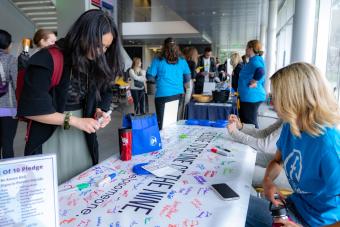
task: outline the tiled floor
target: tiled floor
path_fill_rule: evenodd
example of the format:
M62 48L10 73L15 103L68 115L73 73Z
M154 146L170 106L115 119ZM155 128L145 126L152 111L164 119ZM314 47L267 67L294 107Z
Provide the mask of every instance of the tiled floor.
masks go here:
M110 124L104 129L98 131L99 151L99 157L100 161L104 160L113 154L119 151L118 138L118 128L121 127L122 116L126 113L133 112L133 106L127 104L124 98L121 101L121 102L117 108L113 111L112 116L112 120ZM26 130L26 126L24 122L20 122L18 128L16 137L14 143L15 157L22 156L24 152L24 145L25 143L24 138ZM268 106L262 105L259 111L259 124L260 128L266 127L275 121L275 119L268 117L263 117L260 115L273 115L273 111L269 110ZM149 112L155 112L154 103L154 97L149 95Z

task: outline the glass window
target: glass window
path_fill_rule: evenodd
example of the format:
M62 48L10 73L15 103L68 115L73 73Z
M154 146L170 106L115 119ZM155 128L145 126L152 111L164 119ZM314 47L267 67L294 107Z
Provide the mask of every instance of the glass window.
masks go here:
M327 58L326 76L330 83L336 97L339 101L340 93L340 38L340 0L333 0L331 14L330 36L329 38Z

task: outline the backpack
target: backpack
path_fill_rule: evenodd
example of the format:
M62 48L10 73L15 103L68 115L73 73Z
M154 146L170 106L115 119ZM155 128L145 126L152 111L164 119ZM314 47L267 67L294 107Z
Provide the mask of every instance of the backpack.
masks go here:
M50 85L49 90L58 85L60 81L62 75L64 62L63 54L62 53L58 47L54 45L54 46L49 47L48 50L52 57L54 66L53 68L53 72ZM24 78L26 70L27 69L21 69L18 73L17 79L17 83L16 94L17 102L18 104L22 93L22 92L24 85ZM30 127L31 129L32 120L26 119L20 119L28 122L25 139L27 141L29 137Z
M7 80L6 79L5 73L3 67L2 63L0 61L0 97L4 96L8 91L8 88L9 84Z

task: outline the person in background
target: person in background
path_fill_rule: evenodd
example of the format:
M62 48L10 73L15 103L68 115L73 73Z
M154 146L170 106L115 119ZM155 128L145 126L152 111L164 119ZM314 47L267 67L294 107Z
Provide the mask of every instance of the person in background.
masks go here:
M246 226L272 226L272 218L268 208L270 200L276 207L280 201L274 197L276 193L285 201L288 208L288 214L291 220L285 219L274 220L275 223L280 223L284 226L296 227L301 226L321 226L334 224L340 220L340 131L338 127L340 123L340 110L337 102L331 92L325 78L314 65L306 63L294 63L277 71L271 78L271 82L274 106L278 115L283 121L282 131L277 144L277 150L274 158L268 165L263 181L264 192L267 200L251 196L247 215ZM275 178L281 173L283 167L294 193L287 198L283 197L274 182Z
M198 59L198 52L196 48L194 47L190 47L187 52L185 56L190 70L191 76L190 87L188 92L186 92L185 100L184 104L186 105L190 101L192 93L193 93L194 85L194 83L196 80L197 71L196 71Z
M212 51L210 47L206 47L203 55L199 57L198 62L198 67L201 67L200 72L204 74L204 75L208 75L210 78L214 78L216 71L216 63L215 59L212 55Z
M90 10L83 13L72 26L65 37L56 43L64 57L63 74L58 85L50 89L52 75L54 63L48 49L43 49L32 56L26 71L24 85L18 107L18 116L32 120L28 138L25 149L25 155L44 154L56 153L58 161L58 182L61 183L82 172L98 162L98 146L96 131L106 126L112 118L105 113L109 110L112 99L112 92L111 87L116 75L122 74L123 65L121 61L119 35L113 19L100 10ZM97 120L102 117L102 121Z
M214 57L212 57L212 51L210 47L206 47L208 48L205 48L204 53L203 55L199 57L197 65L200 71L197 75L196 77L195 88L195 93L200 95L203 91L204 82L207 80L212 82L215 76L216 70L216 65Z
M249 62L249 58L245 55L242 55L241 59L242 57L242 61L244 65L248 63Z
M55 33L49 30L44 29L40 29L34 34L33 41L33 42L36 47L33 54L37 52L42 48L48 47L49 46L54 45L57 40Z
M248 145L257 150L256 164L252 181L252 185L256 187L262 187L262 181L264 176L265 170L268 164L274 157L276 150L276 142L278 141L282 128L283 121L279 119L275 122L269 126L263 129L257 129L251 124L246 124L242 123L236 115L230 115L228 121L228 126L227 126L229 134L235 141ZM283 172L276 178L275 182L278 187L282 189L290 189L287 178Z
M227 70L226 66L227 67L225 63L221 63L219 58L216 58L216 65L218 76L220 80L221 81L225 81L227 78Z
M130 86L132 97L133 97L134 107L135 114L144 114L145 112L144 105L145 107L145 99L146 79L146 75L145 70L141 69L142 64L141 59L136 57L133 60L132 65L129 71L129 76L131 80L131 88Z
M230 64L233 68L232 77L232 87L235 92L237 92L238 88L239 74L244 64L243 63L239 53L235 52L231 54L230 59Z
M17 61L15 57L9 54L11 49L12 37L8 32L4 30L0 30L0 77L2 85L8 88L3 91L4 92L0 98L0 158L10 158L14 157L13 143L15 136L17 128L18 121L16 117L17 113L17 106L15 94L15 90L17 77Z
M158 125L160 129L162 129L163 119L165 104L170 101L179 100L179 103L181 103L182 96L184 93L184 85L187 89L190 85L189 83L191 76L189 67L186 61L181 55L181 53L173 38L169 38L165 39L160 55L158 57L154 58L148 71L148 80L156 80L155 106L156 110Z
M258 120L257 122L258 109L261 103L266 100L265 83L265 63L262 57L263 53L261 43L257 40L252 40L247 43L246 52L247 57L249 57L249 63L245 64L241 71L240 70L238 85L238 90L240 101L240 106L239 115L242 123L253 124L258 128Z

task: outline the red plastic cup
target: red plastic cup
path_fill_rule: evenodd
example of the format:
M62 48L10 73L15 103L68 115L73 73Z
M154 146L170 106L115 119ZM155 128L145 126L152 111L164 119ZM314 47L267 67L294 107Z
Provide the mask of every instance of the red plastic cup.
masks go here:
M131 128L120 128L118 129L119 139L120 155L120 159L123 161L126 161L131 160L132 156L132 132Z

